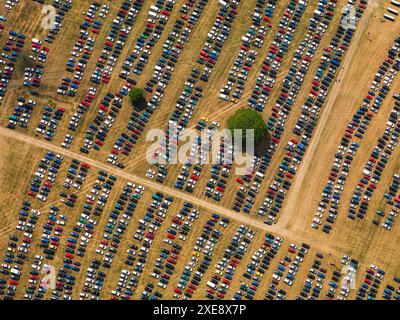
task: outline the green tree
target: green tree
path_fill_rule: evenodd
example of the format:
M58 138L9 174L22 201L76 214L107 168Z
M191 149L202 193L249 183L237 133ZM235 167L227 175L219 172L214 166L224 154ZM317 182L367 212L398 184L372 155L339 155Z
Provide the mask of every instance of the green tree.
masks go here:
M129 96L130 100L133 107L139 110L142 110L146 108L146 103L147 105L146 99L144 95L144 91L142 89L138 88L134 88L130 91Z
M255 145L264 143L267 140L269 140L269 135L266 124L263 119L259 113L250 109L242 108L237 110L234 115L229 118L227 122L227 128L231 131L233 136L235 135L234 130L241 130L242 138L242 142L244 146L246 142L246 129L254 129L254 140Z

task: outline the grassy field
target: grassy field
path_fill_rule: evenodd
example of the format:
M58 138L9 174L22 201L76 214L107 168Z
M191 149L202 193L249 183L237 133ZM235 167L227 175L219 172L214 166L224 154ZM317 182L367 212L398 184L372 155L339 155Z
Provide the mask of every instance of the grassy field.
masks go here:
M214 248L210 265L193 295L193 299L204 299L208 282L215 272L215 264L222 258L237 228L244 222L256 232L247 250L235 268L234 275L224 298L231 299L247 279L243 277L254 253L262 246L267 232L284 239L262 278L253 298L264 299L273 281L273 274L284 257L295 258L288 248L293 243L300 247L304 242L311 246L298 269L292 285L285 284L282 278L277 287L286 291L286 299L295 299L300 295L318 253L327 278L323 281L319 299L327 299L328 283L334 271L341 272L343 254L357 260L356 285L345 299L354 299L370 265L374 264L386 272L375 299L382 299L382 293L387 283L398 286L391 278L400 276L399 247L400 236L398 222L388 231L371 223L377 209L389 212L390 208L385 202L383 195L387 190L394 173L400 173L399 150L395 149L383 173L377 189L374 193L365 219L352 221L346 217L351 197L373 148L384 131L394 100L391 95L399 92L399 80L396 76L378 115L374 117L353 161L341 199L338 217L329 235L310 227L339 142L349 120L362 102L377 71L398 33L400 25L399 18L393 23L382 19L390 0L370 1L369 10L362 18L356 31L360 39L349 46L353 56L342 65L337 79L329 93L309 147L294 179L276 224L268 226L255 214L238 213L231 210L237 188L233 166L223 198L219 203L204 196L206 184L210 176L211 165L204 165L201 176L192 195L178 191L174 186L183 164L171 165L167 178L162 186L145 177L146 170L151 167L146 160L146 154L151 144L144 139L149 129L158 128L165 130L178 98L193 67L197 66L197 59L218 11L217 1L209 0L174 68L173 74L160 105L152 116L141 137L129 156L123 158L125 178L115 169L117 179L95 228L84 258L80 259L80 272L75 272L76 281L71 295L73 299L79 299L86 280L87 270L92 260L102 258L95 251L101 243L109 215L127 181L144 185L145 191L126 229L110 269L104 271L107 275L100 293L100 299L110 299L112 290L116 289L121 271L128 268L124 262L134 234L152 201L152 194L159 190L174 199L151 245L143 273L131 299L139 299L147 283L153 283L164 299L174 299L173 295L183 271L192 258L197 239L213 213L228 217L230 222ZM18 128L7 136L0 133L1 154L0 159L0 241L1 260L5 257L9 237L17 233L18 213L23 201L27 200L42 214L34 230L32 240L15 295L15 299L24 299L25 290L28 286L30 264L36 254L44 254L39 246L43 229L51 204L61 208L62 214L68 217L54 260L44 261L58 270L62 267L68 238L80 216L86 199L97 179L99 170L106 170L113 175L113 167L107 165L107 158L117 137L125 130L132 110L127 98L100 151L85 155L79 151L87 128L97 114L97 106L107 92L117 92L125 82L118 75L124 60L134 48L135 40L144 30L149 8L155 1L146 1L138 15L115 67L109 84L96 85L97 95L76 131L73 145L64 153L59 147L68 131L68 121L92 84L89 79L122 2L97 1L111 7L98 36L76 97L60 96L55 91L66 74L65 65L79 34L79 26L91 1L73 0L72 9L65 15L62 28L54 43L50 44L39 96L34 98L38 102L27 129ZM267 35L250 72L242 98L237 103L225 102L218 98L219 90L225 83L241 44L240 38L252 23L250 13L256 4L255 0L242 0L238 7L238 14L197 107L188 126L193 128L201 118L219 122L223 128L227 119L239 108L247 105L264 57L279 26L287 1L279 1ZM338 1L334 17L324 35L286 123L280 144L268 168L254 207L260 206L286 151L284 147L293 135L292 130L301 114L301 108L311 88L311 83L324 49L328 45L340 22L340 12L347 1ZM168 247L164 241L173 219L186 202L191 202L200 212L199 218L193 222L182 248L167 288L163 289L156 286L157 280L151 276L161 249ZM12 10L1 13L8 18L0 42L2 48L5 44L8 31L14 30L27 36L23 55L29 54L31 37L44 38L47 32L41 27L42 5L34 1L22 0ZM29 184L41 158L51 150L63 155L64 159L48 199L44 203L28 196ZM262 114L265 121L270 117L274 102L278 96L282 80L288 73L294 54L305 34L316 5L316 1L310 1L277 75L277 82ZM60 191L65 191L63 184L67 176L68 168L74 155L78 158L92 160L93 164L80 190L74 191L78 199L73 209L61 203ZM19 58L7 92L0 109L0 127L5 128L19 96L32 98L22 85L24 64ZM174 21L181 16L179 9L185 1L177 0L163 32L154 48L142 74L134 77L138 87L143 87L150 80ZM51 103L66 110L55 136L50 143L35 134L35 129L42 115L41 107ZM50 289L43 296L48 300L52 294ZM28 136L34 139L35 143L23 138ZM4 7L5 0L0 0L0 8ZM333 297L340 297L340 288Z

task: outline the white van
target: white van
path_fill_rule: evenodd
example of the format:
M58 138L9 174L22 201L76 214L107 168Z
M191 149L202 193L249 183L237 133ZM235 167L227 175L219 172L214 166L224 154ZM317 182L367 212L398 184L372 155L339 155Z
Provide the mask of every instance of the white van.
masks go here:
M148 12L148 16L149 16L153 18L158 19L159 17L159 15L157 13L150 11Z
M229 97L225 94L221 94L223 93L219 94L219 96L222 100L229 101Z

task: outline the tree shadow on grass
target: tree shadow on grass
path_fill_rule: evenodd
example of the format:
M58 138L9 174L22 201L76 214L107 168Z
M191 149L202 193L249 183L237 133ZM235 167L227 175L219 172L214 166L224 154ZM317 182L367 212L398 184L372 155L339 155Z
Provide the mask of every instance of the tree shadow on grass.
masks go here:
M256 156L261 157L263 157L266 153L270 146L271 141L271 137L269 131L268 133L268 129L265 133L265 134L261 143L255 145L255 149L254 151Z
M147 100L144 98L142 98L137 101L135 101L134 105L134 109L137 111L142 111L146 109L147 107Z

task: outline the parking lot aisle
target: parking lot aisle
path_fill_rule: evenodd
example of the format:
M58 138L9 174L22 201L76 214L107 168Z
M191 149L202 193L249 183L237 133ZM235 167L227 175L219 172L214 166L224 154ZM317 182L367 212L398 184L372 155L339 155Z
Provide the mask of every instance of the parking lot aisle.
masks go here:
M230 286L230 282L234 279L236 269L246 255L249 247L255 235L255 231L244 225L240 225L236 230L229 245L225 248L223 256L219 258L213 269L213 274L206 284L207 287L206 292L206 298L213 300L215 299L224 299Z
M9 19L11 27L12 25L14 29L18 32L25 33L29 33L33 30L37 28L40 23L40 19L31 19L33 20L28 19L29 23L25 23L23 24L19 23L21 16L23 21L33 12L40 13L40 6L39 6L31 1L24 2L19 0L19 5L8 11L3 11L5 16ZM11 0L9 1L15 2L15 0Z
M194 240L195 234L201 227L199 220L203 212L193 207L188 202L171 212L171 217L165 225L168 229L163 230L154 247L153 251L149 256L149 260L153 263L149 266L149 272L143 276L137 292L138 294L137 298L144 299L165 298L164 294L166 290L172 292L173 288L171 284L177 277L176 273L184 266L181 262L186 256L191 254L190 247L184 245L190 240ZM187 277L179 278L179 285L187 284ZM191 292L186 293L191 297Z
M203 88L208 81L213 68L217 61L219 53L228 37L232 22L234 21L237 14L236 10L240 1L233 0L232 2L219 3L220 7L219 15L216 18L213 29L209 33L207 40L204 44L202 52L215 52L212 57L205 57L201 52L198 61L197 67L192 69L192 73L187 82L187 89L185 88L176 103L176 109L171 116L169 123L169 128L158 149L153 156L155 165L161 159L168 161L176 156L176 147L178 143L174 137L170 139L168 131L173 131L175 136L179 137L187 126L195 108L202 96ZM167 175L168 171L158 177L158 182L163 182ZM223 29L223 23L225 26Z
M152 190L156 190L172 196L178 199L182 199L192 203L202 208L223 214L223 215L240 223L246 224L247 226L262 230L279 233L283 236L288 236L294 240L298 239L306 241L315 248L328 249L324 243L310 237L310 235L305 234L300 236L298 232L293 232L275 225L268 226L259 221L243 215L237 215L237 213L229 209L215 205L211 203L180 192L147 179L118 170L108 165L79 154L76 154L72 152L35 139L31 137L8 130L0 127L0 135L12 139L42 148L55 150L59 154L85 162L95 168L110 172L113 172L113 175L130 181L134 181ZM337 250L332 249L332 253Z
M14 280L13 288L6 292L6 296L15 296L18 288L19 282L24 275L23 270L26 265L27 256L34 250L33 243L36 237L39 227L40 218L41 212L33 208L31 202L36 206L37 201L46 201L51 191L52 186L56 181L57 171L56 167L59 169L64 158L51 152L46 152L37 167L27 191L33 198L23 202L20 208L18 222L15 228L14 234L9 237L9 247L6 252L6 256L2 265L2 278ZM2 296L5 296L3 291Z
M267 290L265 293L265 299L270 300L284 300L286 297L286 290L290 289L293 286L298 283L297 279L299 276L299 270L302 271L302 267L308 255L309 246L303 243L301 246L297 245L294 243L290 243L287 254L284 258L280 260L276 268L273 272L271 281L267 288Z
M324 4L320 3L318 7L319 14L314 12L310 20L308 31L295 52L290 68L284 76L285 80L280 90L280 94L277 98L271 114L267 123L272 136L272 147L268 150L263 158L255 158L254 168L249 168L249 176L256 172L254 177L257 181L253 183L255 188L258 188L258 193L263 193L264 189L257 187L257 183L261 183L264 177L265 171L270 163L279 156L278 146L283 138L282 137L289 113L296 100L298 94L310 67L319 44L329 25L333 15L334 7L332 3ZM280 63L273 69L276 70L267 77L272 80L267 85L263 84L266 94L273 92L275 73L279 69ZM246 206L252 206L257 199L252 198L248 196L250 202L240 209L250 211ZM236 211L240 210L237 200L236 203L231 204ZM259 90L260 86L263 81L259 80L254 90ZM244 177L242 179L250 184L252 178ZM265 215L264 209L257 212L261 216ZM262 69L266 76L271 72ZM281 50L287 50L286 46L281 45ZM242 193L247 195L248 190ZM267 61L265 66L271 63Z
M102 171L99 171L98 180L95 184L92 185L93 189L98 190L103 192L103 195L99 194L88 193L82 210L81 216L76 217L75 225L69 235L67 246L65 249L65 253L64 264L57 269L57 273L62 274L64 278L68 275L72 275L73 277L80 272L81 267L87 260L82 258L93 251L89 250L93 245L94 238L96 234L95 232L105 217L102 214L107 203L109 195L116 181L117 178ZM64 295L71 296L73 293L75 288L71 285L63 286L59 286L59 290L52 290L51 297L60 298Z
M333 39L331 43L331 49L326 48L329 52L332 50L337 50L333 55L327 54L329 56L328 61L332 61L330 70L333 70L334 73L330 71L326 72L328 65L325 55L320 63L320 68L317 73L315 78L322 82L326 80L327 86L320 88L314 85L303 107L302 113L293 132L298 137L292 137L286 147L286 156L276 170L275 179L271 184L266 197L266 201L271 201L261 207L264 211L267 218L264 222L270 224L276 222L278 216L283 204L286 195L289 191L293 178L296 174L297 168L301 162L306 150L317 122L319 113L323 106L329 88L334 78L336 78L334 74L345 52L344 48L348 47L354 31L345 30L340 25L337 32L337 38ZM362 10L358 13L360 19L364 10Z
M85 278L88 279L82 287L79 298L84 299L98 299L103 289L104 283L108 275L113 269L113 263L116 259L118 262L117 255L121 242L125 241L125 237L130 235L124 235L128 229L130 220L132 218L141 197L143 193L142 186L137 186L131 182L124 185L122 191L114 203L108 216L107 224L104 224L102 237L96 241L95 257L91 261L90 267L85 270L86 274Z
M350 120L339 145L338 150L335 155L335 159L329 181L323 191L323 198L320 200L327 204L321 204L320 214L322 217L324 206L329 206L330 216L326 218L328 223L332 223L332 219L331 215L336 213L337 206L339 205L340 194L345 186L346 178L351 171L350 167L361 143L359 142L363 137L370 123L378 112L390 89L391 83L394 77L395 70L390 67L388 75L392 75L389 82L382 84L381 92L382 90L386 93L380 93L374 99L373 105L369 105L371 99L365 98L361 106L353 116L353 120ZM356 203L352 204L355 208L351 208L349 218L355 216ZM328 225L324 224L323 231L328 233L331 227ZM380 86L378 82L374 80L373 89L377 90ZM317 222L313 228L319 229L318 222L319 218L315 218ZM374 151L371 156L379 158L379 154ZM335 195L332 191L334 186L336 188ZM379 183L374 183L372 187L377 185ZM336 194L339 193L339 200ZM356 202L357 198L351 201ZM387 161L386 157L383 161ZM370 173L367 169L366 173ZM367 176L363 181L368 178ZM393 118L391 115L389 118Z
M132 235L136 232L139 221L142 217L140 213L145 212L148 205L151 201L152 194L144 190L141 196L135 189L140 186L135 184L135 188L131 187L133 193L126 208L123 212L122 219L126 219L135 204L134 213L130 218L129 222L124 231L124 235L120 239L117 235L116 230L112 235L105 232L100 233L96 239L96 245L88 259L91 261L99 260L100 255L106 257L106 253L104 246L116 249L109 268L104 264L98 269L93 268L92 263L87 265L84 270L89 276L95 272L97 278L101 276L101 280L100 287L95 290L100 291L100 296L96 296L90 292L95 289L93 286L85 289L86 285L82 283L82 288L76 292L76 298L87 299L95 298L106 299L111 299L111 292L114 288L115 283L116 283L121 272L131 260L127 259L127 254L130 247ZM108 218L102 226L104 230L108 230L110 222L109 220L115 213L116 208L113 206L108 209ZM119 197L113 202L118 205ZM94 271L88 273L88 268L92 268ZM133 202L133 199L138 200L138 203ZM136 198L140 195L140 199ZM125 185L128 183L125 181Z
M331 117L331 113L334 106L335 106L333 102L338 96L339 88L342 88L342 81L345 73L343 70L347 70L357 50L356 49L360 43L363 35L365 34L367 25L370 20L371 15L375 7L376 2L372 1L368 7L366 15L361 21L360 32L356 31L354 42L354 45L351 45L344 63L344 67L339 73L338 77L339 81L334 86L329 95L327 105L319 123L315 138L311 141L314 141L310 149L314 151L317 145L321 146L321 142L326 143L325 139L321 139L323 133L321 129ZM292 212L295 210L293 202L295 197L299 197L299 185L304 182L305 168L309 168L310 162L309 153L306 153L306 157L303 160L303 164L296 180L295 178L293 192L290 193L287 199L287 204L284 210L288 212ZM293 218L289 219L288 215L284 215L284 219L280 223L293 225ZM343 112L348 113L345 109Z
M353 218L364 219L368 211L368 206L375 190L380 183L379 183L384 172L386 166L390 160L392 154L395 150L398 135L397 130L400 131L396 126L400 125L397 118L400 108L396 106L392 111L387 121L387 124L383 135L377 139L378 141L374 148L368 161L364 166L361 177L355 191L354 191L348 212L348 218L355 219Z
M278 254L283 241L282 239L271 234L268 233L263 235L261 239L256 239L257 243L256 250L249 251L252 257L248 256L244 263L238 270L238 276L237 280L233 285L233 289L228 293L227 298L232 298L236 300L251 300L256 299L257 291L264 289L263 279L267 278L268 271L271 265ZM261 246L258 245L262 242Z
M97 111L98 111L96 116L89 125L89 127L86 132L87 133L81 145L80 151L84 153L89 153L90 150L100 151L105 142L107 136L116 129L113 125L122 106L122 99L128 95L129 91L135 87L137 81L128 77L129 72L125 70L128 74L125 73L123 77L127 81L118 90L115 95L109 92L105 95ZM161 36L167 32L163 32L168 25L169 16L162 14L156 24L162 29L157 32L156 31L149 37L146 35L147 31L143 31L142 36L138 38L136 47L130 56L138 57L140 53L140 60L134 70L136 75L140 75L149 60L152 47L156 45ZM166 0L166 9L170 11L172 10L173 6L172 2ZM150 8L149 14L154 12L155 9ZM158 10L164 6L158 5ZM126 68L130 69L131 68L125 65ZM131 58L133 61L137 58ZM147 25L145 29L149 28ZM145 40L142 38L147 37Z
M203 212L204 218L197 222L197 226L193 233L191 239L193 244L184 247L182 252L183 256L178 264L175 272L175 276L171 278L171 282L165 295L166 298L184 299L199 298L203 297L202 292L199 292L198 288L201 284L205 274L213 262L214 256L219 254L222 249L220 242L228 236L227 234L233 227L231 225L236 223L231 223L228 219L215 214L211 214L207 212ZM203 276L199 276L201 272Z
M164 231L161 227L167 224L165 221L167 215L171 209L170 206L174 204L174 199L159 192L152 195L152 199L148 207L138 222L136 231L129 242L129 247L127 251L125 263L126 265L119 275L119 279L115 279L112 285L112 289L111 293L114 299L130 300L137 293L137 288L139 281L143 275L144 268L147 264L149 257L153 254L154 250L153 245L157 239L156 235L158 235Z
M399 287L400 282L400 278L396 276L392 278L390 282L387 283L385 288L384 288L382 293L382 297L387 300L400 300L400 285Z
M151 97L147 105L146 111L139 112L134 110L132 111L128 122L127 129L123 131L115 142L113 148L108 156L108 161L120 167L120 158L124 158L129 156L132 148L136 148L135 144L139 141L147 123L159 107L163 100L164 94L168 93L167 89L172 78L176 65L180 60L181 51L186 47L198 22L202 17L202 13L208 2L201 1L189 8L185 3L179 11L185 13L181 17L177 18L175 22L173 31L170 32L168 37L162 47L163 50L155 67L151 78L147 79L144 90L150 93ZM121 140L127 140L123 149L119 144L124 144Z

